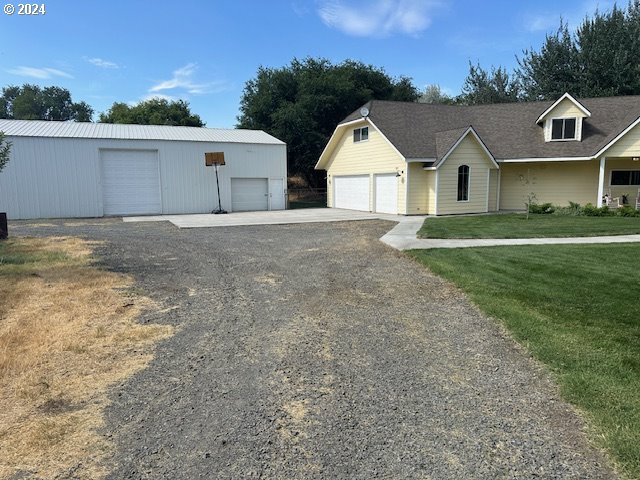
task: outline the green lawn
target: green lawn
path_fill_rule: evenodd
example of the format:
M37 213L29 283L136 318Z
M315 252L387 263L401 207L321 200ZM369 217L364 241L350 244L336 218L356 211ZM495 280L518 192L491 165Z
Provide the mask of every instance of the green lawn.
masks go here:
M520 238L611 235L632 234L640 234L640 217L607 217L571 216L532 214L528 221L524 214L515 214L508 214L444 217L427 218L418 233L419 238Z
M323 200L298 200L289 202L289 209L317 208L326 208L326 200L322 199Z
M638 279L638 260L640 256L640 244L613 244L613 245L529 246L425 250L414 250L409 253L436 273L452 281L462 288L483 311L504 323L518 341L555 372L564 397L584 411L592 427L592 438L610 451L622 470L632 478L640 478L640 285Z

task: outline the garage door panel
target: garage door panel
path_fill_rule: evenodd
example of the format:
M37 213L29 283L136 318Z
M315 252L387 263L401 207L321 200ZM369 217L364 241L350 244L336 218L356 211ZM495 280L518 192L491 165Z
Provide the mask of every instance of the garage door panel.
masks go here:
M370 203L369 199L370 195L370 182L368 174L359 176L333 176L334 188L334 207L362 211L370 211Z
M160 189L160 179L158 157L157 151L137 150L101 150L101 163L104 215L160 214L162 211Z
M381 213L398 214L398 182L396 174L381 174L375 175L375 212Z
M232 211L257 211L268 210L268 178L231 178Z

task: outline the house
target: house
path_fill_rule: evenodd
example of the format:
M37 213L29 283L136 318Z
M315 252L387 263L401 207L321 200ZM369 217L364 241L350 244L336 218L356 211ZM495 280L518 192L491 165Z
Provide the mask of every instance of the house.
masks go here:
M208 213L218 208L218 200L215 167L205 167L205 152L223 152L226 165L218 167L221 207L228 211L285 209L286 188L286 144L262 131L184 127L16 120L0 120L0 129L12 144L10 161L0 175L0 211L7 212L9 219L53 218L58 217L99 217L107 215L134 215Z
M528 194L534 194L535 202L565 205L571 202L601 206L604 195L615 196L627 195L633 205L640 183L640 96L575 99L568 92L556 101L464 106L440 105L372 100L339 123L314 168L327 171L328 203L330 207L399 214L430 214L435 215L492 212L500 210L523 210Z

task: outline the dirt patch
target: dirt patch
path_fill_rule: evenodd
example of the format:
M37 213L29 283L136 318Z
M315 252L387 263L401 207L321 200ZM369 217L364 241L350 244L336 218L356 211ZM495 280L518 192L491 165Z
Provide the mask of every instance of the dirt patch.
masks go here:
M4 478L17 473L48 478L72 474L81 478L100 478L105 473L98 464L112 446L95 432L103 423L102 412L107 403L106 391L108 387L142 369L152 357L154 342L171 334L171 327L137 324L135 320L142 310L156 308L153 302L131 290L132 280L127 276L101 270L92 265L91 253L96 244L76 238L13 239L0 245L0 452L0 477Z

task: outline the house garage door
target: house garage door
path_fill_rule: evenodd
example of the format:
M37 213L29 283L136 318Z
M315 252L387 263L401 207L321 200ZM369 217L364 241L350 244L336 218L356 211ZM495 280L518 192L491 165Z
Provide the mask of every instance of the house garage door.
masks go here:
M369 175L361 175L359 176L333 176L334 188L334 207L354 210L369 211L370 207L369 198Z
M232 211L236 212L241 211L251 211L268 210L268 178L231 178L231 191Z
M103 209L105 215L121 215L158 214L162 212L160 190L160 178L157 151L137 150L100 150L103 198Z
M398 190L398 180L395 173L393 174L383 174L375 175L375 212L384 213L397 214L398 212L397 204Z

